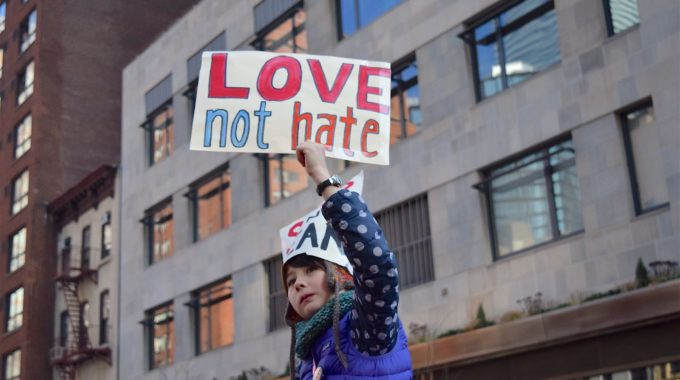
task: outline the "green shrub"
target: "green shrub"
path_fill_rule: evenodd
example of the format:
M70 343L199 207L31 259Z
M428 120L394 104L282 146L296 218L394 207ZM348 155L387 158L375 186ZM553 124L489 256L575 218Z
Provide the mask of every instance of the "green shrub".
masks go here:
M636 268L636 282L638 287L645 287L649 285L650 281L649 275L648 271L643 262L641 258L639 258Z

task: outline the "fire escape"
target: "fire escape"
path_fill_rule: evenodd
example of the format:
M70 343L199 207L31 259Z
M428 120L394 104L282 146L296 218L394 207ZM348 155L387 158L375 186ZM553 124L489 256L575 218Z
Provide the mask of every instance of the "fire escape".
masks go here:
M58 288L64 296L68 317L68 333L66 337L61 339L50 351L50 359L53 366L59 368L60 380L76 380L76 368L81 364L97 358L111 364L111 349L107 347L93 347L83 313L81 300L79 296L79 285L85 281L91 281L96 284L98 280L97 270L91 269L89 262L89 254L71 255L71 247L68 243L61 251L61 263L60 272L56 278Z

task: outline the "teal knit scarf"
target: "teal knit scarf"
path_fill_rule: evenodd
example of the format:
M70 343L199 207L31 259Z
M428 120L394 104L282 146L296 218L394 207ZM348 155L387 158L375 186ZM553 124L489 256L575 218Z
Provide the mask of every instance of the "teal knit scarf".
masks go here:
M299 358L306 358L317 339L332 326L335 297L332 297L312 318L306 321L302 321L295 324L295 335L296 341L295 352ZM340 319L351 309L354 291L347 291L341 292L339 296L340 310Z

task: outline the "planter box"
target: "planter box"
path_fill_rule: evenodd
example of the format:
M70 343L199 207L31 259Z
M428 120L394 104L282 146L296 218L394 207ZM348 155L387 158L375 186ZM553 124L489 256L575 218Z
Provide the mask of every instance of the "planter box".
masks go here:
M431 342L416 344L410 347L414 369L419 369L446 364L467 364L510 354L517 353L623 330L676 318L680 315L680 281L673 281L668 283L640 289L518 320L438 339Z

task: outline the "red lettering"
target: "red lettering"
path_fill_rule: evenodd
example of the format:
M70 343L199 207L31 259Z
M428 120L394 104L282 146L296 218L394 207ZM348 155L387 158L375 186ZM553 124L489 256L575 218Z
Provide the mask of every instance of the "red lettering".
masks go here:
M292 225L288 232L288 236L290 237L294 237L298 235L302 226L304 222L301 220Z
M382 88L368 86L368 81L370 76L378 76L390 78L391 74L391 70L389 69L376 67L360 66L359 73L357 99L357 108L370 111L377 112L384 114L389 114L389 105L378 103L368 101L368 94L382 95Z
M301 102L297 101L294 104L293 122L292 129L292 149L295 150L298 145L298 137L300 125L300 121L305 121L305 139L302 141L310 140L312 132L311 133L312 125L312 113L301 113Z
M353 64L345 63L342 64L334 81L331 89L329 90L325 75L322 68L319 60L315 59L307 59L317 91L322 101L329 103L335 103L345 85L350 74L353 68Z
M347 115L344 117L340 117L340 121L344 123L345 125L343 142L343 146L345 153L348 157L353 157L354 153L351 151L349 146L350 144L351 127L357 122L357 119L353 117L353 111L352 107L347 107Z
M209 84L209 92L208 96L212 98L238 98L247 99L249 94L249 89L245 87L228 87L226 79L227 53L212 53L211 62Z
M332 151L333 149L334 137L335 133L336 121L337 116L335 115L322 113L317 115L317 118L323 118L328 120L329 124L321 126L317 131L315 137L316 142L325 146L326 151ZM326 134L326 140L323 144L321 141L321 134L325 132Z
M347 182L343 188L346 189L350 188L354 185L354 181L350 181L348 182Z
M369 118L364 125L361 136L361 151L365 157L374 157L379 153L376 151L368 151L367 144L367 136L369 133L374 134L379 134L379 123L375 120Z
M267 61L262 68L257 79L257 88L260 95L263 99L271 101L282 101L290 99L299 92L301 84L301 68L299 62L294 58L286 56L278 56ZM273 82L274 74L280 69L284 69L287 73L286 83L280 88L274 87Z

